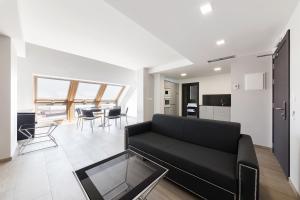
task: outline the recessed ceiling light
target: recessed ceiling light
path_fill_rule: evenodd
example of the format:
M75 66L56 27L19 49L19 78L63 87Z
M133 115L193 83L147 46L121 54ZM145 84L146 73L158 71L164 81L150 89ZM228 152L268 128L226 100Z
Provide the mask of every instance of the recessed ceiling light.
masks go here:
M182 73L182 74L179 75L183 77L187 76L187 74L186 73Z
M219 40L215 43L219 46L224 45L225 44L225 40L223 39Z
M202 14L205 15L206 15L212 12L212 7L210 3L205 3L207 4L202 5L200 8Z
M221 71L223 69L221 67L218 67L214 68L214 71Z

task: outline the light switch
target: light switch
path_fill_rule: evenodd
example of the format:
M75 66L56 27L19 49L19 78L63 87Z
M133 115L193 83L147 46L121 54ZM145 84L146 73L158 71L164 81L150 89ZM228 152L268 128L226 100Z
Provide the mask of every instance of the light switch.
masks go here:
M234 90L238 90L240 87L239 83L235 83L234 85L233 83L233 88Z

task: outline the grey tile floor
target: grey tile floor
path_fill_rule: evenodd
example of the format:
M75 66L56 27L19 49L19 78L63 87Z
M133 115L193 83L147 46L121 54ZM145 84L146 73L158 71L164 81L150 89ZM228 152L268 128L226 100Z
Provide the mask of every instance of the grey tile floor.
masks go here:
M59 126L54 135L59 143L59 147L50 149L43 150L21 156L14 157L12 161L4 163L0 163L0 200L85 200L83 194L73 174L73 171L106 158L124 150L124 125L121 129L113 125L110 129L95 128L94 134L92 133L88 123L86 123L82 132L72 124ZM276 173L263 174L261 181L261 187L264 186L264 190L260 190L262 199L298 199L291 194L293 194L289 184L286 180L272 152L264 149L256 148L257 152L258 158L265 158L259 160L262 172L275 169ZM149 194L148 200L194 200L199 199L182 189L166 180L162 180L154 190ZM278 178L280 184L274 184L274 176ZM130 120L130 123L135 123L135 120Z
M12 161L0 164L0 199L5 200L81 200L85 199L81 190L72 173L75 170L96 162L120 152L124 150L124 125L121 129L113 124L110 128L103 129L99 127L95 128L93 134L88 123L86 123L82 132L74 124L62 125L53 133L59 144L59 147L47 149L19 156L15 156ZM131 119L129 123L135 123L135 120Z

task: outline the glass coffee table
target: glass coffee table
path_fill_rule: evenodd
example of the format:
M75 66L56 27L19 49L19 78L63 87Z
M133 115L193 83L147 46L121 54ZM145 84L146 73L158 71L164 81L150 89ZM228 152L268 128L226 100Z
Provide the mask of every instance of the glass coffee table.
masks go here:
M82 188L87 198L91 200L144 200L152 190L165 175L169 170L131 150L126 150L126 151L99 162L78 170L74 172L74 173Z

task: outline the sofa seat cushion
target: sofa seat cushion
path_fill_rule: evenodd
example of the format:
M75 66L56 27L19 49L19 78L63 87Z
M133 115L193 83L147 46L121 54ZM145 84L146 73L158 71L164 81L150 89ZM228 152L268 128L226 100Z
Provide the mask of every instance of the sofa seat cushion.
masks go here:
M232 192L236 193L237 189L237 179L235 171L237 159L236 155L212 149L189 143L172 138L152 132L149 132L134 136L129 137L129 145L134 147L147 153L178 168L182 169L199 177L224 188Z

